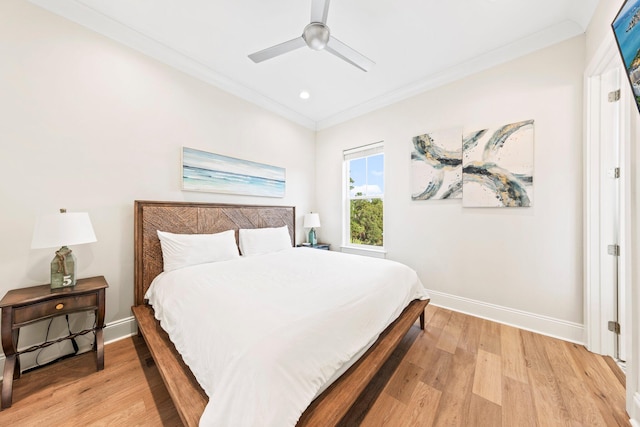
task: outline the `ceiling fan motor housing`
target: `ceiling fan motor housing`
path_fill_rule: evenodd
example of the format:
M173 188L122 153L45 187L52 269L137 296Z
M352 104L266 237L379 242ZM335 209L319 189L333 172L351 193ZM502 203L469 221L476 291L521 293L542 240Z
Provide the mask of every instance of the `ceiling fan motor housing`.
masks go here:
M248 55L254 63L258 63L306 46L311 49L318 51L323 50L353 65L363 71L367 71L376 64L371 60L342 42L336 38L330 36L330 28L325 24L327 17L330 0L311 0L311 22L304 29L302 35L295 38Z
M312 22L305 27L302 36L309 48L316 50L321 50L325 48L329 40L330 36L330 30L325 24L316 22Z

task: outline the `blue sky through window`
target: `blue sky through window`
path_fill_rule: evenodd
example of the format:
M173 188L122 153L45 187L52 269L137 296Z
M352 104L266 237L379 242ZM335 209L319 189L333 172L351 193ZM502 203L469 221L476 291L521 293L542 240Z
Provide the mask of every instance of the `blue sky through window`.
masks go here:
M349 164L350 176L354 180L353 187L350 193L352 197L359 192L364 196L375 197L383 196L384 191L384 154L378 154L372 156L350 160Z

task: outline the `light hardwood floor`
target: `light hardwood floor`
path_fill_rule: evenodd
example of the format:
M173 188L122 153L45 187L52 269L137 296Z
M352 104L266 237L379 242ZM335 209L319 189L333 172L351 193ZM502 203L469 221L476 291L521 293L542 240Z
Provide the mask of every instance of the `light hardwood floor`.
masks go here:
M345 426L483 426L629 426L625 405L624 376L612 360L588 353L584 347L443 309L429 306L427 310L427 327L424 333L415 325L379 374L341 424ZM96 372L93 356L90 352L29 373L14 383L14 406L0 413L0 426L181 426L180 421L142 339L133 337L105 346L105 371Z

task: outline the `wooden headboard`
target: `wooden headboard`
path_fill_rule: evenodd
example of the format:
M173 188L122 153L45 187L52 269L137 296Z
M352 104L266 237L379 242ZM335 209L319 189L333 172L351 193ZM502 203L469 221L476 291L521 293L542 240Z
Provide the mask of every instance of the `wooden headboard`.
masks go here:
M144 305L144 296L153 279L164 270L160 242L157 236L157 230L183 234L205 234L216 233L232 229L236 231L236 242L238 238L238 229L288 226L293 246L295 243L295 206L274 206L240 205L204 203L148 201L135 201L134 222L134 305Z

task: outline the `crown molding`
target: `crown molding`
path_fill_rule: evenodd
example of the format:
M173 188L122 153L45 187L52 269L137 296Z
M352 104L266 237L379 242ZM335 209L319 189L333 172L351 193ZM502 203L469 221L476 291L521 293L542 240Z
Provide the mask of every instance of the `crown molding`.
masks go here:
M213 70L201 61L175 49L101 13L78 0L29 0L34 4L116 41L194 77L311 130L323 130L430 90L466 77L584 33L583 23L586 12L576 17L581 23L572 20L567 20L529 36L434 74L430 75L411 84L317 121L301 114ZM592 10L596 0L587 0Z
M499 65L585 33L582 27L574 21L566 20L559 24L548 28L518 41L485 53L470 60L463 62L404 87L368 101L355 107L321 120L317 122L317 129L322 130L328 128L417 95Z

